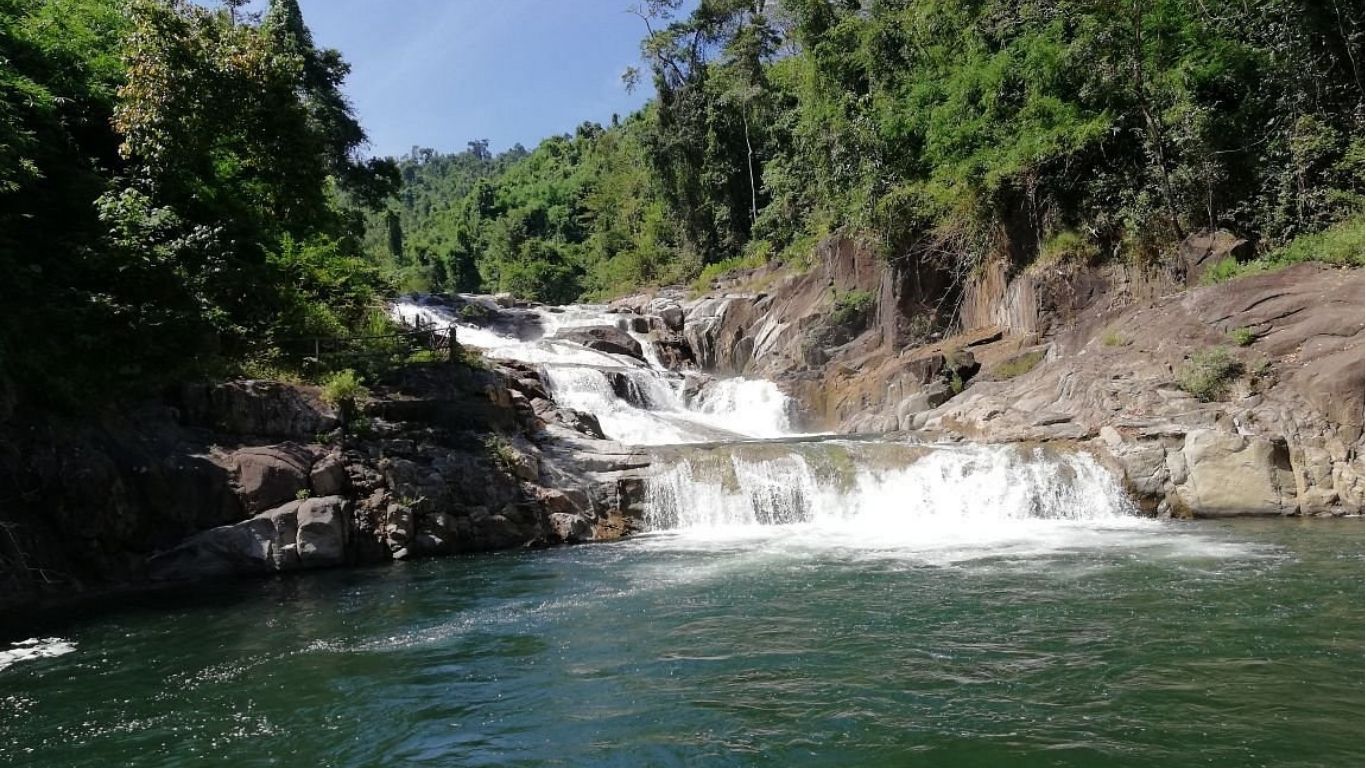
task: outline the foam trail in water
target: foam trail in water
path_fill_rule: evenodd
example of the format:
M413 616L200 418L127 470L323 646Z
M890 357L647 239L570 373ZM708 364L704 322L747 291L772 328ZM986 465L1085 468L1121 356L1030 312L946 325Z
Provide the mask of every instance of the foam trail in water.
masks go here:
M0 671L20 662L44 658L53 658L76 651L76 646L74 642L60 638L31 638L26 640L14 643L7 650L0 650Z

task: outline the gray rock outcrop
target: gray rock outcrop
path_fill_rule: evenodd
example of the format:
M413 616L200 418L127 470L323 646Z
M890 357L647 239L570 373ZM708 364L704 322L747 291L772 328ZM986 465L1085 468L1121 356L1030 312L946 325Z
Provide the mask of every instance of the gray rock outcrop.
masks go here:
M643 360L643 352L639 342L622 329L610 326L594 326L563 329L558 332L555 338L574 342L595 350L612 354L623 355Z

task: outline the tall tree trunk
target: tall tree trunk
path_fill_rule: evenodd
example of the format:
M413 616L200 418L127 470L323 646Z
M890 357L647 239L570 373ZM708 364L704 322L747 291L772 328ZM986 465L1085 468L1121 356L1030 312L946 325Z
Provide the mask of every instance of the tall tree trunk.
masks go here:
M742 108L741 115L747 149L747 166L751 197L751 230L757 218L757 191L753 163L754 152L750 137L747 115L747 108Z
M1144 72L1143 57L1143 10L1144 0L1134 0L1131 9L1131 17L1133 40L1132 75L1140 110L1144 120L1149 142L1154 153L1162 182L1164 201L1172 231L1178 240L1182 240L1185 236L1175 204L1175 197L1165 152L1165 137L1160 120L1154 114Z

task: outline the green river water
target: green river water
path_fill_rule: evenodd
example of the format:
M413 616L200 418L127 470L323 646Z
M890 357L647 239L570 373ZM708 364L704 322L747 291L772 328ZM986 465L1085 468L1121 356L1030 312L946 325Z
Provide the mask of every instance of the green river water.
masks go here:
M139 597L3 630L0 650L28 637L49 638L50 658L10 659L0 674L0 766L391 766L605 765L610 766L1360 766L1363 762L1363 553L1361 520L1258 522L1133 522L1122 525L1037 521L1006 531L966 532L913 546L847 538L804 526L695 534L653 534L622 543L395 564Z

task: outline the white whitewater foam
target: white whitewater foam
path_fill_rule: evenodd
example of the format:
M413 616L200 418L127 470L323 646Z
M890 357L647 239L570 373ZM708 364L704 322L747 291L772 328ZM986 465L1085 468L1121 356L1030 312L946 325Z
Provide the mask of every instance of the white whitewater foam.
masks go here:
M646 521L652 531L635 538L633 545L671 553L694 552L737 569L765 568L765 563L831 557L852 561L878 561L881 567L970 566L975 570L1052 569L1064 557L1077 569L1074 553L1108 551L1173 563L1173 567L1203 567L1209 560L1277 558L1278 552L1246 543L1225 541L1180 524L1141 517L1114 478L1088 454L1006 446L968 445L932 446L927 454L900 467L872 466L851 453L844 478L817 471L798 450L776 455L771 444L754 460L743 454L676 460L647 482ZM1104 568L1096 561L1086 561L1085 567ZM825 446L838 451L838 440Z
M705 440L695 432L667 422L649 409L635 406L617 396L603 371L592 368L555 366L545 366L544 371L552 395L558 404L593 414L598 420L605 434L618 441L639 445L683 443Z
M636 445L663 445L790 436L792 401L771 381L741 378L719 380L707 385L693 403L684 398L685 377L665 369L650 335L629 330L626 317L601 305L569 305L561 308L525 310L533 319L525 339L470 324L450 307L425 297L411 297L392 302L389 313L398 323L452 327L459 342L492 358L540 365L551 394L558 404L593 414L609 438ZM605 325L620 328L641 344L645 361L590 349L578 343L554 338L561 330ZM638 396L633 403L615 393L607 376L608 371L626 376ZM490 305L482 297L462 296L466 300Z
M718 381L701 391L700 401L695 408L699 420L752 437L769 438L793 435L791 423L792 400L771 381L738 377Z
M0 650L0 672L19 662L45 658L52 658L75 652L76 644L72 641L60 638L31 638L26 640L14 643L7 650Z
M773 536L773 526L799 527L838 544L868 547L965 543L1015 535L1044 526L1053 529L1144 524L1113 477L1089 455L1002 446L936 446L922 457L893 468L861 466L856 456L849 455L850 473L844 477L820 476L801 453L794 451L773 458L749 459L737 454L730 457L729 466L680 460L648 480L645 522L653 530L674 530L706 538L738 538ZM838 443L829 443L826 450L843 450Z

